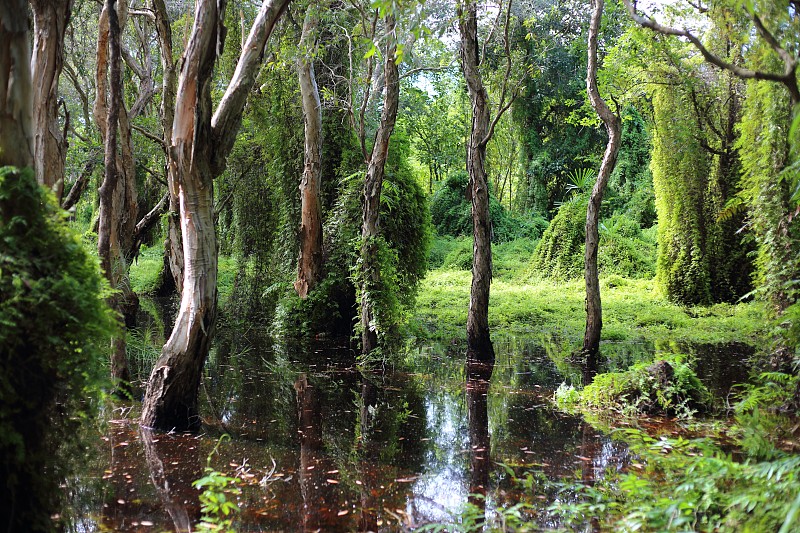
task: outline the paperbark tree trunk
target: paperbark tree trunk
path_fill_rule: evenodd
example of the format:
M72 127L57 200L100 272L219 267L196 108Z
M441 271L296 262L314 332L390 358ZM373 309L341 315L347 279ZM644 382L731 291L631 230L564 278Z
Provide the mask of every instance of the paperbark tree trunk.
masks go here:
M33 143L32 80L30 67L31 51L28 32L29 28L28 6L26 0L4 0L0 5L0 133L0 166L11 165L21 168L34 166Z
M483 84L479 68L480 61L477 34L476 4L469 0L459 11L459 26L461 38L461 53L462 67L472 105L472 123L467 149L467 169L469 176L467 195L470 200L474 234L472 278L467 325L467 366L493 366L495 358L489 330L488 311L492 270L491 245L491 226L489 214L489 193L485 165L486 144L488 140L490 117L488 94Z
M160 111L160 116L163 132L164 146L169 194L169 204L167 220L167 235L164 245L164 271L162 275L168 278L178 294L182 294L183 282L183 255L180 225L178 187L173 178L173 174L169 172L169 164L170 155L169 144L172 137L172 131L175 112L176 86L177 80L176 65L173 59L172 33L169 18L164 0L152 0L152 7L155 17L157 34L161 53L162 73L162 99Z
M599 242L598 223L603 194L609 177L615 166L621 140L621 126L619 117L612 112L599 93L596 76L598 64L597 49L598 34L605 0L593 0L593 11L589 28L588 47L587 90L591 104L602 120L608 133L608 141L596 182L592 190L588 204L585 230L585 266L584 270L586 291L585 309L586 313L586 326L582 350L587 358L587 369L596 367L602 327L602 312L597 261Z
M368 164L365 180L362 225L362 241L361 256L362 260L361 303L362 354L368 354L374 350L378 343L378 326L375 320L374 300L371 292L371 288L377 288L380 281L380 267L378 259L378 244L375 240L379 233L379 217L380 197L390 139L395 126L399 102L399 73L395 58L397 47L397 41L395 33L395 19L391 14L384 17L386 46L384 52L384 103L380 121L372 151Z
M54 191L59 203L63 193L67 143L64 133L59 126L58 115L58 83L63 64L65 31L69 23L74 0L29 0L33 10L34 30L34 44L31 65L33 78L34 146L35 174L38 183Z
M277 21L288 5L289 0L265 1L256 18L229 86L212 118L211 86L216 55L223 45L225 0L199 0L196 5L194 25L182 61L170 146L169 171L178 189L184 260L183 285L180 308L172 333L150 375L143 406L142 425L163 430L194 430L201 426L197 406L199 384L214 332L217 309L217 244L213 214L213 179L221 173L238 131L247 97L253 85L267 41Z
M128 273L128 262L137 208L135 183L132 183L132 154L124 146L130 135L129 128L126 136L127 117L123 101L121 67L121 29L115 0L106 0L99 21L96 80L97 84L97 96L94 108L95 119L104 142L104 179L98 192L99 200L98 252L103 270L112 288L120 291L109 298L109 305L121 315L130 314L130 306L136 301L127 281ZM122 332L112 340L111 374L118 391L123 394L130 392L130 374L127 361L124 328Z
M322 143L322 119L321 104L313 64L313 51L318 20L311 7L305 18L299 47L301 56L298 60L298 74L305 124L304 172L300 182L301 204L300 243L297 278L293 285L300 298L305 298L317 283L321 275L323 254L322 243L322 221L320 209L321 161Z

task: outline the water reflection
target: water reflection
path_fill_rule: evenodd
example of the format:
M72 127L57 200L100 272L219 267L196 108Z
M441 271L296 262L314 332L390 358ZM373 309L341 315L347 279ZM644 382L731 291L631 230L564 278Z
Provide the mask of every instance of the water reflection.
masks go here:
M466 386L469 431L470 459L469 503L477 507L485 517L477 522L483 523L485 519L487 489L489 485L489 477L491 448L488 419L488 405L489 381L482 379L468 379Z
M154 434L150 429L140 428L140 439L143 445L151 482L155 488L162 507L170 517L175 531L181 533L191 531L191 525L199 519L200 515L197 493L191 483L202 476L198 446L194 434L174 435ZM180 453L181 461L168 460L165 464L164 458L173 459Z
M531 506L529 520L542 530L561 526L545 509L575 497L557 493L541 479L556 480L578 473L584 483L593 484L610 470L623 468L629 460L626 448L577 418L555 411L550 400L560 382L579 382L582 370L565 362L563 346L544 345L537 339L498 341L491 384L465 368L459 346L428 350L412 373L362 373L355 369L355 355L345 348L316 343L277 343L263 332L253 331L220 338L210 358L200 393L206 433L200 436L139 433L135 414L109 423L103 440L95 447L77 484L74 529L85 531L186 531L199 520L199 504L191 482L202 476L202 468L220 433L230 433L232 440L221 445L210 465L218 471L242 479L241 511L235 524L239 531L394 530L456 520L468 502L478 506L488 526L501 508L522 502ZM609 366L636 356L644 347L614 345ZM727 379L726 364L703 360L709 372ZM534 482L524 489L518 481L531 472Z

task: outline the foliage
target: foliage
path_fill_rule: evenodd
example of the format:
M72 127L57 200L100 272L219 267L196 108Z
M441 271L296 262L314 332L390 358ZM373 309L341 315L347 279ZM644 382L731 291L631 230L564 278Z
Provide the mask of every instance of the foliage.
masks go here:
M564 497L558 505L551 506L549 510L563 519L566 524L576 526L590 519L597 520L599 526L630 531L778 531L786 533L797 528L800 505L797 488L800 477L800 456L782 454L770 461L745 460L740 462L708 439L687 440L683 438L652 437L639 430L624 430L617 433L628 445L636 458L636 472L620 473L609 472L594 484L570 483L561 486L566 496L576 494L580 497L574 504Z
M582 249L585 239L585 230L586 212L588 200L585 196L577 195L570 201L563 204L543 235L541 240L532 258L531 269L536 275L557 279L568 279L580 277L583 272L583 256Z
M473 226L471 212L471 205L466 196L469 180L468 174L464 171L457 171L450 174L442 186L434 195L431 201L430 209L432 221L439 235L446 235L455 237L472 236ZM490 194L490 218L492 226L492 242L506 242L519 238L538 239L547 226L546 220L535 213L528 218L521 219L513 216Z
M425 276L431 229L426 195L413 175L408 164L408 139L396 133L391 142L381 197L379 226L381 234L375 243L379 251L380 287L371 287L372 295L379 295L385 307L379 310L387 339L397 333L397 327L403 322L405 312L413 306L419 282ZM347 335L351 334L356 310L356 286L352 275L359 275L355 269L359 259L363 193L363 174L358 170L343 177L337 198L325 221L326 278L302 303L296 295L288 295L282 300L279 308L281 329L291 331L320 331ZM353 162L345 156L340 173L345 172Z
M607 202L611 211L615 213L623 213L644 228L652 227L656 220L655 198L653 188L653 180L650 168L651 149L652 143L644 120L636 108L628 107L623 115L621 143L617 161L608 183Z
M223 440L231 438L226 434L221 436L216 445L208 457L204 476L191 484L196 488L202 489L199 498L201 504L202 520L198 527L199 531L230 533L235 533L233 526L234 516L240 509L234 498L242 493L241 489L235 486L242 480L236 477L231 477L215 470L210 466L212 457L216 452Z
M75 445L76 424L91 415L104 380L104 362L114 321L104 302L107 290L96 260L85 251L78 236L68 229L63 216L50 195L37 185L30 171L5 167L0 170L0 406L0 476L3 480L0 501L5 530L47 531L52 529L51 514L57 512L61 492L58 485L67 465L60 453L67 447Z
M613 411L629 415L641 413L667 413L689 418L698 410L707 407L710 397L708 390L699 380L683 356L678 354L671 354L653 362L639 362L623 372L612 372L600 374L580 392L571 387L560 387L555 395L556 404L564 408L581 408L590 410Z
M558 204L566 199L566 187L572 173L583 168L598 166L605 144L604 134L599 127L588 127L587 117L591 115L596 122L596 116L587 104L585 78L587 57L585 39L576 37L582 35L589 13L584 3L568 0L560 0L554 3L533 3L527 8L524 41L520 39L526 56L524 61L530 65L522 94L514 102L513 119L520 127L522 148L525 167L526 208L541 213L553 213ZM615 33L617 24L612 22L605 25L601 37L604 41Z
M796 156L789 153L789 146L797 146L797 132L790 138L791 111L787 91L777 83L750 83L747 87L742 119L738 126L739 134L738 148L742 166L742 189L740 195L745 204L758 248L756 260L755 284L762 295L778 310L782 310L797 300L796 278L800 268L800 222L790 214L796 208L790 201L789 185L793 177L791 171L783 173ZM762 68L775 68L779 62L772 55L768 46L761 44L751 51L751 60Z

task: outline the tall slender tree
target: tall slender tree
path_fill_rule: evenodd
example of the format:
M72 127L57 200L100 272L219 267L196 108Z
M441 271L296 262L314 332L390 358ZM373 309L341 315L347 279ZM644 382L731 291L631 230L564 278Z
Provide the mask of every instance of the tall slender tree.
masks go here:
M128 262L138 206L133 171L133 160L129 144L125 146L130 134L123 98L122 74L121 27L115 0L106 0L100 16L97 55L96 83L97 93L94 108L94 116L104 142L105 154L104 178L99 190L100 210L98 229L98 252L103 270L112 288L120 290L110 298L110 306L123 315L128 304L135 298L127 282ZM111 367L112 378L116 381L120 391L127 391L130 377L127 361L124 331L112 340ZM128 6L122 5L123 12Z
M593 0L593 8L588 35L587 93L592 106L603 122L608 134L608 141L597 178L590 195L587 210L585 230L585 250L584 273L586 292L585 304L586 316L586 325L582 350L587 357L587 366L594 367L599 350L602 325L602 308L597 264L599 243L599 217L603 194L609 178L615 167L621 139L621 121L619 115L611 110L600 94L597 82L598 56L598 36L604 8L604 0Z
M180 309L172 333L150 375L143 405L142 425L165 430L197 429L200 424L197 406L199 383L215 329L217 306L217 244L213 212L213 179L223 171L241 122L243 110L263 58L266 44L277 22L291 0L265 0L254 21L231 80L212 117L211 87L215 60L223 45L225 0L197 0L194 24L183 57L178 86L170 149L169 171L178 190L184 259L183 286Z
M305 127L304 171L300 182L301 202L300 247L298 262L297 278L294 284L295 289L301 298L305 298L319 280L321 274L323 253L322 244L322 221L320 199L322 160L322 110L314 67L314 50L316 46L316 29L320 19L315 11L316 7L312 5L308 8L302 29L297 64Z
M10 0L0 3L0 129L2 140L0 144L0 166L13 165L21 168L33 166L34 157L33 152L32 80L30 67L31 51L28 32L29 22L27 3L23 0Z
M59 202L63 194L66 153L67 148L65 131L60 128L58 117L58 83L64 60L64 36L70 20L74 0L30 0L34 23L34 43L32 60L34 127L34 158L37 162L35 170L37 182L53 190Z
M480 68L482 60L480 47L478 42L477 5L474 0L466 0L458 6L462 69L472 105L472 122L467 147L467 169L469 176L467 196L471 203L474 242L473 251L472 279L467 324L467 365L476 368L484 367L491 373L495 358L494 350L490 337L488 313L492 268L491 243L492 231L489 210L489 186L485 169L486 145L491 140L498 120L511 104L513 97L506 100L511 64L508 35L511 13L511 0L508 4L505 21L504 42L507 62L498 110L492 120L489 96L482 79Z
M380 282L379 244L377 240L379 233L379 213L381 193L390 140L396 123L399 100L400 83L397 62L397 37L395 31L395 14L388 10L384 18L384 70L383 107L371 154L368 158L364 189L362 226L361 267L362 271L359 289L361 300L362 353L367 354L373 351L378 345L378 327L376 323L375 296L371 291L377 288Z

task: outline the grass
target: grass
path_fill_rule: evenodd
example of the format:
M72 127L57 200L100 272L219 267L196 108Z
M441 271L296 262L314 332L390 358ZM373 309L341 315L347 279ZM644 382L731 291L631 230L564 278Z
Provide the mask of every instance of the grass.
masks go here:
M603 306L603 341L623 341L644 340L653 342L720 343L739 342L753 345L758 343L768 326L764 306L757 302L722 304L706 307L684 307L671 303L658 293L653 279L627 279L614 274L600 275ZM554 335L576 344L580 343L585 325L584 304L584 283L582 279L560 282L538 278L530 272L529 264L533 243L516 242L494 247L494 277L491 290L489 317L492 336ZM412 321L412 331L419 337L431 340L445 341L464 338L471 280L471 271L459 268L454 268L443 261L443 266L430 271L421 285ZM450 255L464 244L451 242L437 246L440 254L443 248L450 248L444 255Z
M137 259L131 266L130 271L131 288L138 294L148 294L154 291L159 280L163 264L163 246L159 245L151 247L143 246ZM236 262L234 258L227 256L218 256L218 289L219 299L221 303L225 302L232 293L236 274Z

